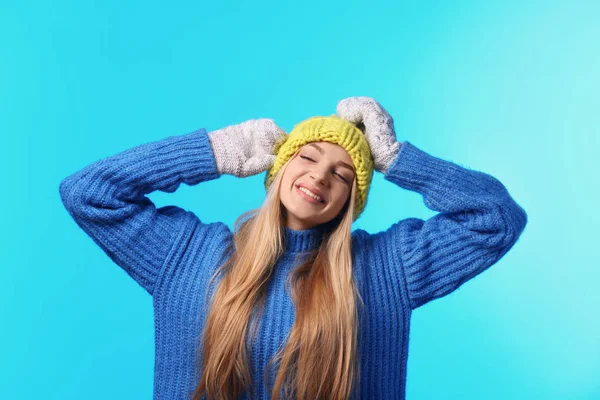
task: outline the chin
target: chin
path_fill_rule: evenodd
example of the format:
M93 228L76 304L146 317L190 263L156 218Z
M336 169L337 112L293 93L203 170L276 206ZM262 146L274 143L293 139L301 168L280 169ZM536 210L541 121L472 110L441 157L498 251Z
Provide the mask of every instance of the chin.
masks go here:
M287 212L292 215L297 219L306 222L314 223L316 215L314 213L298 212L291 212Z

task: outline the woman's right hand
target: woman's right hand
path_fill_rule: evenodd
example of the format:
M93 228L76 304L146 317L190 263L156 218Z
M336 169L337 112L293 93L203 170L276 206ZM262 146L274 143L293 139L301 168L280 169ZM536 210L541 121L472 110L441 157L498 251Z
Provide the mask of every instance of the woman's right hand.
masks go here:
M251 119L242 123L225 127L208 133L209 139L215 158L218 170L222 174L227 174L239 177L245 177L261 173L272 166L276 158L274 148L287 138L287 133L277 126L273 119L263 118L261 119Z

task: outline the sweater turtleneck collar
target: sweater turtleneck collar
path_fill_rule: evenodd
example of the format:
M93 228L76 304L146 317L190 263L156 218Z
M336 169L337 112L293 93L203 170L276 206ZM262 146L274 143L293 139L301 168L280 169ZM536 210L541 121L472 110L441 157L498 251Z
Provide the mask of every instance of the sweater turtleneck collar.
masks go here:
M322 224L312 228L301 230L295 230L284 226L286 246L285 254L295 254L312 251L319 247L325 231L323 224Z

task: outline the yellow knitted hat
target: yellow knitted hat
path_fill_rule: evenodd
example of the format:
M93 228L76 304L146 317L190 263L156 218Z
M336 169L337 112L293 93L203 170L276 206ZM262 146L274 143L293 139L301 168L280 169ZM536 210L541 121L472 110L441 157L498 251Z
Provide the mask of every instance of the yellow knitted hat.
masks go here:
M265 188L268 189L275 177L282 167L296 152L300 148L306 144L312 142L325 141L337 144L345 149L349 154L353 162L356 171L357 187L357 193L353 215L354 222L364 210L373 174L373 161L369 145L362 131L353 123L338 117L334 114L328 117L318 116L309 118L295 125L289 135L275 146L273 153L277 155L273 165L267 173L265 179Z

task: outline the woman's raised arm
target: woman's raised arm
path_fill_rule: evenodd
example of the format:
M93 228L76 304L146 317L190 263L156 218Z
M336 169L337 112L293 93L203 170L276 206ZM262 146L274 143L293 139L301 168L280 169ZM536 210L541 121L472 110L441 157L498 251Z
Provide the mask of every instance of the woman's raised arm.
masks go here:
M148 292L152 295L157 277L170 252L183 237L198 225L197 229L217 229L216 224L202 224L193 213L174 206L156 207L146 195L154 191L174 192L182 182L191 185L218 178L219 174L206 130L200 129L184 135L173 136L157 141L140 145L94 163L65 178L60 184L59 190L63 204L77 224L98 244L111 259L121 267Z
M105 252L116 263L120 266L149 293L153 294L156 283L165 262L181 256L192 234L199 234L205 239L203 243L222 239L231 233L228 227L222 222L203 224L194 213L175 206L156 207L146 195L154 191L173 192L183 183L191 185L218 178L222 173L243 177L259 173L271 166L275 156L270 152L277 141L285 137L285 132L276 126L273 120L262 118L245 122L209 132L202 128L184 135L173 136L157 141L140 145L110 157L100 160L65 178L60 184L60 194L63 204L76 222Z
M380 252L386 269L406 285L411 308L414 309L430 301L448 294L498 261L516 242L526 226L528 214L512 198L503 184L491 175L459 166L449 161L434 157L406 141L401 144L400 152L385 174L385 179L401 187L422 194L426 207L440 212L427 220L410 218L399 221L386 230L366 237L366 245L370 250Z
M384 271L374 271L387 275L386 281L396 282L405 288L410 307L414 309L432 300L448 294L498 261L515 243L527 224L527 214L512 198L502 183L490 175L462 167L457 164L432 156L406 141L401 143L396 140L393 117L372 97L347 97L339 102L337 108L338 115L354 123L362 124L373 155L375 169L384 174L385 179L401 187L422 194L426 207L440 212L426 221L416 218L410 218L399 221L386 230L372 235L362 230L357 230L357 236L365 240L362 244L381 265Z

